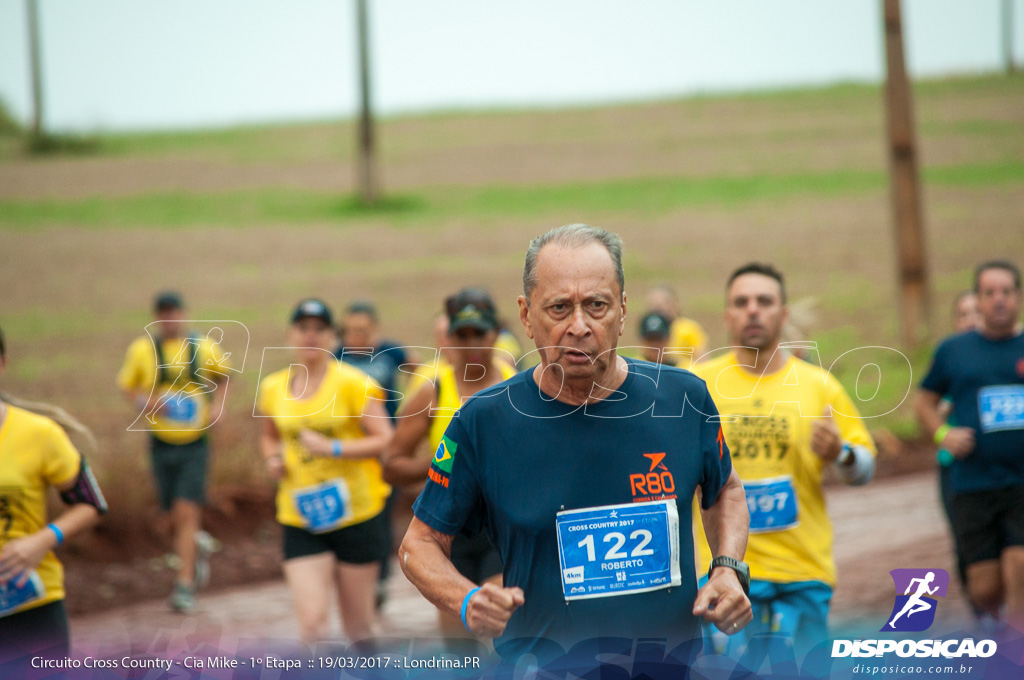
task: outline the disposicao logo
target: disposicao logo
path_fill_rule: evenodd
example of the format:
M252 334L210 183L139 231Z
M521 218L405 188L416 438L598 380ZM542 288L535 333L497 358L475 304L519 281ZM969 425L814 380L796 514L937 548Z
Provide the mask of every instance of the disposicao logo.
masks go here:
M936 597L945 598L949 582L949 575L944 569L895 569L890 572L896 589L895 603L891 612L880 632L919 632L927 630L934 622L938 601ZM897 640L893 639L871 640L833 640L832 658L843 657L879 657L893 652L900 657L934 657L955 658L960 657L985 658L993 656L997 650L997 644L992 640L975 641L969 638L963 640L953 639Z
M920 632L928 629L934 621L937 607L936 597L945 598L949 582L949 573L942 569L895 569L890 572L896 588L895 604L887 622L880 630L884 632L898 631L903 632Z

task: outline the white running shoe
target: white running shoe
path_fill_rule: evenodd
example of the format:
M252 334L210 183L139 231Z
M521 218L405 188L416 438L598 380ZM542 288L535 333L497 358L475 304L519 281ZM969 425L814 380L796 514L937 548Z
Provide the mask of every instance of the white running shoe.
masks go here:
M208 585L211 573L210 566L210 556L221 549L221 543L210 534L204 530L198 530L195 535L195 541L197 549L194 572L194 578L196 589L200 589L204 588Z

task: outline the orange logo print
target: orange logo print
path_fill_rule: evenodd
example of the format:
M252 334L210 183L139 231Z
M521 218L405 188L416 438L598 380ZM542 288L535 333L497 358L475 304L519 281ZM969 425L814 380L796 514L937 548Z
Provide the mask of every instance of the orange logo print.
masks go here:
M643 473L630 474L629 479L634 503L635 502L675 498L674 492L675 488L674 477L663 462L667 453L646 453L642 455L650 460L650 465L648 471Z

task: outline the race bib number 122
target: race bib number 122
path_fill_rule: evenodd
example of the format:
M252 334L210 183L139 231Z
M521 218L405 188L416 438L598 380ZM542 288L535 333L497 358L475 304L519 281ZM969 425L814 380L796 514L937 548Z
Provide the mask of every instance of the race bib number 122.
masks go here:
M626 595L681 585L681 574L679 558L679 521L675 498L644 503L624 504L564 511L557 513L556 522L563 592L566 600Z

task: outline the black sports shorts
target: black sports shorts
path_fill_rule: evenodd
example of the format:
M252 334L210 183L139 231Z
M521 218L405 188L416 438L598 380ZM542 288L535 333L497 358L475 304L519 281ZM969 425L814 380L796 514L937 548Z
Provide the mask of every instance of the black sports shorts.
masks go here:
M1008 488L955 494L952 503L954 529L957 541L960 562L966 567L979 562L999 559L1003 548L1010 546L1024 546L1024 485Z
M63 599L53 602L0 618L0 661L11 660L28 656L42 656L48 658L67 658L69 647L69 627L67 615Z
M209 455L207 438L203 437L196 441L185 444L170 444L153 437L151 443L151 456L153 471L162 510L169 510L175 500L180 499L191 501L201 505L205 502L205 490Z
M367 564L387 559L390 547L385 536L385 525L389 519L384 511L365 521L325 533L313 533L298 527L283 525L283 551L285 560L328 552L333 553L338 561L353 564Z

